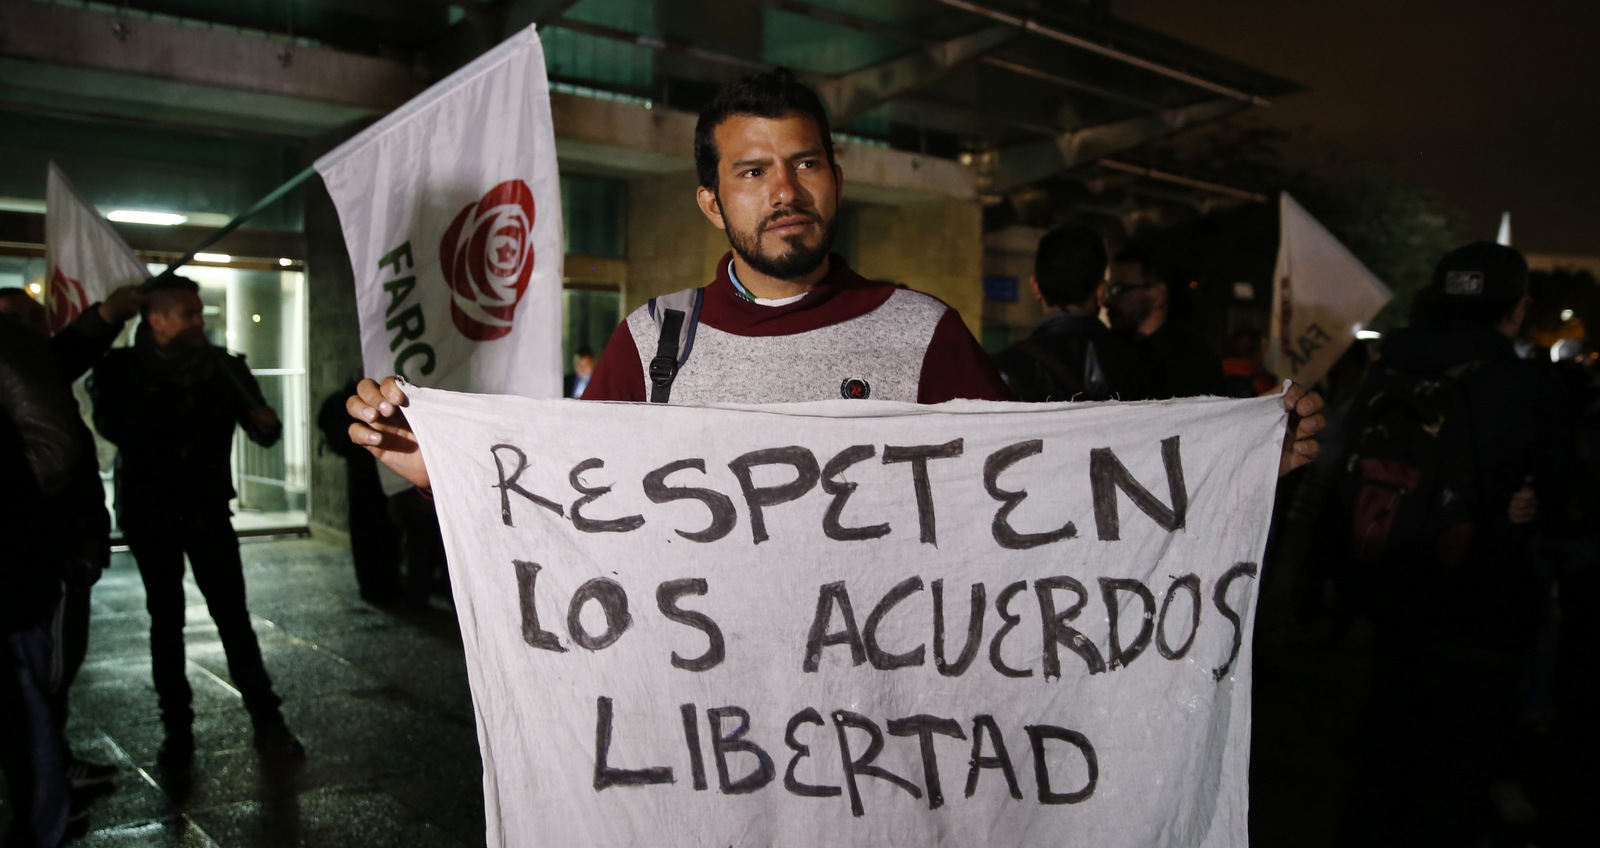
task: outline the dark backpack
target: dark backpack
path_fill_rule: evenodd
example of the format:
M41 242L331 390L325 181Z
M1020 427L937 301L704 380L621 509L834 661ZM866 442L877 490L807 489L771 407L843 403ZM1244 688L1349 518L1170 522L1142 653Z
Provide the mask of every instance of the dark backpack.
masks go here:
M1482 362L1471 362L1438 374L1415 374L1376 364L1355 399L1349 422L1343 500L1350 518L1350 549L1359 568L1379 568L1390 574L1424 575L1459 568L1476 532L1478 496L1469 395L1470 385Z

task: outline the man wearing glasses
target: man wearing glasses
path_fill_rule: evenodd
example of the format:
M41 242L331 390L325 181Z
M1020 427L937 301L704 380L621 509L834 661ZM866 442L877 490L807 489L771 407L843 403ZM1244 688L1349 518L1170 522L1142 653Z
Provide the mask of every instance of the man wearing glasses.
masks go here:
M1129 246L1118 252L1110 267L1110 280L1103 299L1113 329L1134 341L1156 390L1150 396L1157 399L1224 394L1225 380L1220 360L1196 331L1178 319L1187 313L1187 303L1178 299L1187 294L1169 289L1167 277L1147 252L1137 246Z

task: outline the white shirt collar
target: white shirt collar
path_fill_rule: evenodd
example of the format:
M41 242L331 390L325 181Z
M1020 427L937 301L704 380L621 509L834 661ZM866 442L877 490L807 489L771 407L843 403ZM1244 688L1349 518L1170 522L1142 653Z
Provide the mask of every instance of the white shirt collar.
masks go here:
M762 306L777 307L788 305L797 302L807 295L808 291L799 294L784 298L770 299L756 297L744 287L737 277L733 260L730 258L727 268L729 278L740 295L747 300Z

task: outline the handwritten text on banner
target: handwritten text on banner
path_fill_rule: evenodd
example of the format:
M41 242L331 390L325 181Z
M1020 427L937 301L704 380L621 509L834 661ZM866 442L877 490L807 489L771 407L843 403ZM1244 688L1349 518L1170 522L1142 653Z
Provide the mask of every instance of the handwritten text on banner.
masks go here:
M489 844L518 846L1245 845L1251 624L1285 418L1278 399L1030 406L968 402L935 407L852 401L759 407L694 408L522 399L413 389L408 415L420 435L433 482L467 654L484 762Z

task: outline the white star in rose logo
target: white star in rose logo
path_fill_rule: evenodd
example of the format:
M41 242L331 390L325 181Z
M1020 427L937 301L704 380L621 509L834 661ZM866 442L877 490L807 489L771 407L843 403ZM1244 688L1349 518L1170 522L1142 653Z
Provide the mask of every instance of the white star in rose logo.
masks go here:
M516 308L528 285L535 259L530 235L536 215L531 191L523 180L510 180L496 185L481 199L464 207L448 227L441 241L441 266L452 293L452 321L460 332L473 341L489 341L511 333Z

